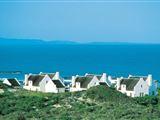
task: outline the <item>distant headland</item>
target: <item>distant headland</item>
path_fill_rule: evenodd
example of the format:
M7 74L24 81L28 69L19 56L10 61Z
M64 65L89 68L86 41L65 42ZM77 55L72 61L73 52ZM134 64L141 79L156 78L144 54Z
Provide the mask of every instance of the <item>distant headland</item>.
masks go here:
M135 45L141 44L139 45L146 44L156 44L154 43L144 43L128 42L100 42L102 41L98 42L81 42L66 40L50 40L50 41L39 39L24 39L8 38L4 38L0 37L0 45L42 45L46 44L55 45L133 45L137 44ZM155 43L158 45L160 44Z

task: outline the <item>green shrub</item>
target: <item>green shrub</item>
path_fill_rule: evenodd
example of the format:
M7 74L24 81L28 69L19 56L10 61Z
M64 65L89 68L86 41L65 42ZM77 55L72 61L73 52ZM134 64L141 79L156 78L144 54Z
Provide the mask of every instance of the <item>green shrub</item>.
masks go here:
M132 119L137 119L141 120L150 119L160 119L160 108L159 97L151 97L147 96L139 98L131 98L118 92L114 89L103 86L98 86L90 89L86 91L70 93L54 94L48 94L37 92L33 92L22 90L17 91L12 93L10 92L6 92L0 95L0 119L4 120L7 119L13 119L17 118L18 120L33 119L46 119L53 120L51 119L69 120L73 119L74 120L81 119L90 120L88 119L104 120L102 119L114 120L121 119L119 120ZM57 104L61 106L57 108L54 106L52 106Z

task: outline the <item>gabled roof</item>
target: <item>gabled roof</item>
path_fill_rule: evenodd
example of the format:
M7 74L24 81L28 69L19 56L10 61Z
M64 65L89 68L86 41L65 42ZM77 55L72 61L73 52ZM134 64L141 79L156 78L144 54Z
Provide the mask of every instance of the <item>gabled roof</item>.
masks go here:
M86 77L94 77L96 75L92 74L87 74Z
M35 86L39 86L39 84L43 79L45 76L46 75L30 75L28 79L30 81L32 81L32 85Z
M60 80L52 80L54 84L55 84L57 88L64 88L65 87Z
M102 75L96 75L96 76L98 79L99 81L102 77Z
M147 80L147 76L132 76L128 78L134 79L138 79L143 78L143 80Z
M52 80L55 75L55 73L41 73L41 75L48 75Z
M98 79L99 81L101 79L102 75L99 75L89 74L85 76L88 77L92 77L96 76Z
M20 86L20 85L16 79L14 78L10 79L6 79L11 83L11 86L16 87L16 86Z
M88 84L90 83L94 76L86 76L84 77L77 77L75 80L75 82L80 82L80 87L83 88L87 88Z
M120 83L121 84L125 84L126 86L126 90L128 90L132 91L137 83L138 83L139 79L136 79L130 78L128 79L122 79Z

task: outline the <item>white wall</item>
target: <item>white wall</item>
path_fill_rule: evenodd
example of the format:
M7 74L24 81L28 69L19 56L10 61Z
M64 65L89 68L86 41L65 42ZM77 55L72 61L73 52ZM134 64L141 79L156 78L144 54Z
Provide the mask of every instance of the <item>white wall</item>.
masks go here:
M65 92L65 88L58 88L58 92L61 93Z
M105 73L103 73L101 78L100 81L101 82L106 82L107 80L107 74Z
M47 82L51 81L50 77L47 75L45 75L45 76L41 82L39 83L40 89L40 91L45 92L46 90L45 91Z
M11 83L6 79L4 79L3 83L9 86L11 86Z
M48 80L48 82L45 86L45 91L43 92L49 92L58 93L58 90L56 86L52 81L51 79L49 82Z
M87 88L88 88L99 85L99 81L100 82L96 76L95 75L89 84L88 84Z
M60 78L60 76L59 72L56 72L54 78L53 76L53 80L59 80Z
M77 88L71 87L70 90L70 92L80 91L87 90L87 88Z
M118 78L113 78L110 76L108 76L107 81L110 86L114 85L117 86L117 82Z
M40 87L38 86L23 86L24 89L34 91L40 91Z
M143 80L143 78L140 78L140 79L134 88L135 95L133 96L136 97L140 97L140 93L144 93L142 94L147 95L149 94L149 87L146 82L146 81ZM142 86L141 87L141 85L142 85Z

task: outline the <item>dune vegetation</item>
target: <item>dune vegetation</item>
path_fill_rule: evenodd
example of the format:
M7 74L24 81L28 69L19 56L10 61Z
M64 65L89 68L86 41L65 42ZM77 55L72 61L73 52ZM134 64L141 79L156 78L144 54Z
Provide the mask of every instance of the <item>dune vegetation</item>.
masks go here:
M11 91L5 90L5 92L0 94L0 120L11 120L9 119L16 120L54 120L54 119L61 120L104 120L127 120L131 119L138 120L160 119L160 96L154 97L150 97L148 96L140 98L130 98L125 95L118 92L112 88L109 88L105 86L98 86L90 89L86 91L69 93L70 92L56 94L35 92L27 91L22 89L18 89L15 91Z

